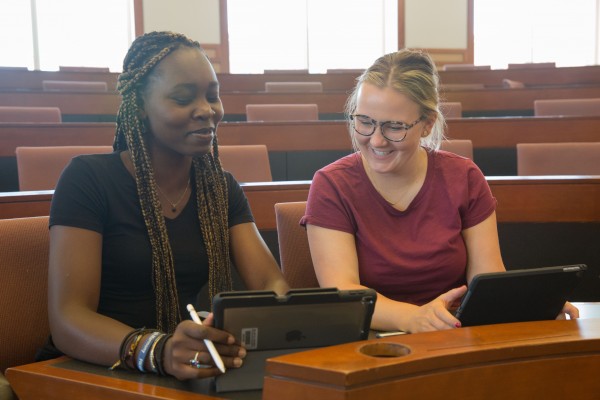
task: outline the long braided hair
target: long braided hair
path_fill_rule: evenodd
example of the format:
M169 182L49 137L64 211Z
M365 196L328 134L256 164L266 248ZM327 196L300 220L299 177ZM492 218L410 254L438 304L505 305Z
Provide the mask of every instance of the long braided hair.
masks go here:
M117 89L123 98L117 116L117 128L113 147L115 151L129 150L134 167L134 174L142 213L147 229L152 251L152 277L155 294L157 328L172 333L181 319L175 276L174 260L155 180L152 163L145 140L150 133L148 125L142 117L143 97L154 68L159 62L175 50L184 46L201 49L200 44L183 35L170 32L152 32L137 38L132 44L124 60L123 73L118 77ZM216 133L213 142L213 152L193 158L193 167L195 178L197 207L201 230L208 257L209 267L209 293L210 299L220 291L231 290L232 284L229 256L228 204L226 180L218 158L218 146Z

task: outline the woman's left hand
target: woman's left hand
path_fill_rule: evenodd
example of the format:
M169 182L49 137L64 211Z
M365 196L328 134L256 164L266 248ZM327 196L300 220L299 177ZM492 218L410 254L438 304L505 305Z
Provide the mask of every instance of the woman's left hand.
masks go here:
M558 315L556 319L559 320L565 320L567 315L568 315L570 319L574 319L579 318L579 309L569 302L566 302L560 314Z

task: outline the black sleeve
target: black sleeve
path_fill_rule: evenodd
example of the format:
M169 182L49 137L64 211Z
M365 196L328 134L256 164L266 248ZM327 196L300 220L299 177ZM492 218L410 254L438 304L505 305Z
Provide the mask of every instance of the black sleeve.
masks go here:
M228 196L228 213L229 227L231 227L243 223L254 222L254 218L251 211L247 198L240 185L229 172L225 172L226 182L227 180Z

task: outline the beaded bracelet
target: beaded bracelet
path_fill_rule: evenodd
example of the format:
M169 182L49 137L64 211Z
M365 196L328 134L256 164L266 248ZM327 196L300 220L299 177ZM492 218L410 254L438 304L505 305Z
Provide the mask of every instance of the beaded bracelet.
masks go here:
M149 336L144 342L141 347L138 353L136 363L137 369L141 372L145 372L144 365L147 354L154 341L161 333L159 331L155 331L149 335Z

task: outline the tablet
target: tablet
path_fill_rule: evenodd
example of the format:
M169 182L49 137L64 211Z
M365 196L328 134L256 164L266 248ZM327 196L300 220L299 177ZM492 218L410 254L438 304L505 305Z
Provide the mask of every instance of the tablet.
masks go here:
M546 320L552 320L558 316L569 296L581 281L584 272L588 267L583 264L515 270L503 272L479 274L473 278L465 295L455 315L461 322L462 326L470 326L503 323Z
M316 288L314 289L293 289L284 296L278 296L272 291L243 291L218 293L213 300L214 327L231 332L243 345L248 352L240 369L229 369L226 373L215 378L215 392L224 392L250 390L259 390L263 387L264 371L267 358L314 348L367 339L377 294L373 289L355 290L339 290L335 288Z
M377 294L373 289L350 290L339 290L335 288L317 288L315 289L292 289L284 296L278 296L272 291L243 291L218 293L213 300L214 326L229 332L242 342L246 350L265 350L319 347L366 339L368 335Z

